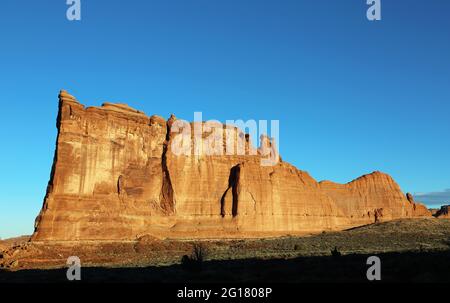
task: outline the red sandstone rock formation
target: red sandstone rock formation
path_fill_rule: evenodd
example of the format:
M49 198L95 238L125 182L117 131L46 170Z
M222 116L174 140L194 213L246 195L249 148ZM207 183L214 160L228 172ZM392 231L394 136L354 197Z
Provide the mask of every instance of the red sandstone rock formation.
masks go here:
M210 155L204 153L205 145L196 146L201 152L187 155L176 153L173 149L178 134L171 129L176 119L173 115L168 121L158 116L148 116L123 104L106 103L99 107L84 107L72 96L63 90L59 97L59 112L57 121L58 135L52 171L43 207L36 221L33 240L126 240L148 235L159 237L212 238L235 237L257 237L337 230L386 220L432 215L424 206L407 199L393 179L384 173L376 172L359 178L347 184L338 184L327 181L318 183L306 173L285 162L280 162L274 166L261 166L261 160L265 154L263 148L273 148L272 143L267 137L262 139L263 149L253 148L248 136L244 138L246 155ZM222 152L230 140L239 146L241 132L233 127L220 134L223 143L212 147Z
M449 219L450 217L449 211L450 209L450 205L445 205L443 206L433 215L437 218Z

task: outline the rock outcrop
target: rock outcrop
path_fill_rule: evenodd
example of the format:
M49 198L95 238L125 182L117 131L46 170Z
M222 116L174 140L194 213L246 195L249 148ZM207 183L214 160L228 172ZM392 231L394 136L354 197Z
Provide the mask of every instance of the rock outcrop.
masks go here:
M450 205L445 205L443 206L433 215L437 218L443 218L447 219L450 218L450 214L449 213L450 209Z
M123 240L134 239L147 235L159 237L211 238L256 237L337 230L381 221L432 215L424 206L406 197L390 176L377 172L359 178L347 184L338 184L327 181L317 182L308 174L281 160L274 166L261 165L262 160L275 145L269 137L261 137L261 148L254 148L249 138L236 128L214 127L197 121L183 127L202 130L201 138L219 136L219 141L206 141L190 146L180 139L181 129L176 117L172 115L168 121L158 116L149 116L124 104L105 103L100 107L85 107L63 90L59 95L58 134L53 166L42 210L36 220L33 240ZM245 150L245 154L228 152L228 142L234 142L234 148ZM178 146L183 147L187 154L173 149ZM195 131L189 138L196 140ZM214 154L205 152L213 148Z

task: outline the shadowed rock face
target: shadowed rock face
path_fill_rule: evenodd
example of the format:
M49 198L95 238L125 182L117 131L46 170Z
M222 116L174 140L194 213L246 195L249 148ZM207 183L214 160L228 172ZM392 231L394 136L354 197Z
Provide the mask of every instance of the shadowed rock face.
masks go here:
M444 205L439 210L438 209L434 215L435 217L440 218L446 218L446 219L450 218L449 209L450 211L450 205Z
M261 150L254 151L249 138L245 136L245 155L208 155L204 153L178 156L172 149L176 134L170 129L176 119L173 115L168 121L158 116L150 117L124 104L105 103L100 107L84 107L72 96L63 90L59 96L59 112L57 120L58 135L52 171L43 207L36 221L33 240L132 240L146 234L161 237L199 238L252 237L306 233L342 229L386 220L432 215L424 206L407 199L393 179L384 173L376 172L359 178L347 184L338 184L327 181L317 183L309 174L281 161L273 166L261 166ZM241 132L237 129L227 129L223 136L223 144L217 148L224 151L227 140L237 142ZM265 137L263 145L272 145Z

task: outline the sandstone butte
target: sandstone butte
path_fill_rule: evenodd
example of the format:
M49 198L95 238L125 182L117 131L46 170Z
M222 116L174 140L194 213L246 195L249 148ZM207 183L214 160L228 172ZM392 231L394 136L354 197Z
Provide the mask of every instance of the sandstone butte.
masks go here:
M302 234L345 229L372 223L402 218L431 217L431 213L424 205L415 202L410 195L403 194L400 188L389 175L379 172L368 174L346 184L339 184L328 181L317 182L307 173L281 160L274 166L261 166L261 155L176 155L171 150L171 143L175 135L170 128L176 118L172 116L168 121L158 116L148 116L123 104L104 103L101 107L85 107L64 90L59 95L59 111L57 121L58 133L53 165L42 209L36 220L32 241L134 240L144 236L163 238L245 238ZM242 134L239 129L223 135L233 139ZM247 137L246 151L252 146Z
M440 208L440 209L435 212L434 216L438 218L444 218L449 219L450 217L450 212L449 214L450 206L450 205L445 205Z

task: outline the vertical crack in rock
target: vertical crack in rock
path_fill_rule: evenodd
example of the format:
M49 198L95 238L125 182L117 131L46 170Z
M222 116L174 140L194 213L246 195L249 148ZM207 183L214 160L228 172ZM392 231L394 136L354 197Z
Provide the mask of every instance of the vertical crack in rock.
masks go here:
M407 200L411 203L415 203L413 195L409 193L407 193L406 196Z
M221 198L221 209L220 213L222 217L225 217L226 213L226 200L225 202L227 194L230 189L230 187L228 187L226 191L224 193Z
M165 214L174 214L175 210L175 204L174 193L170 175L169 170L167 164L167 157L168 147L170 139L170 129L171 125L170 120L166 122L167 128L166 139L163 145L163 151L161 160L162 172L162 185L160 199L160 205L162 209Z
M383 208L378 208L380 209L375 209L374 212L374 223L378 223L380 222L380 218L383 217Z
M232 207L232 216L235 217L238 215L238 184L240 173L240 165L233 167L231 171L232 191L232 198L233 196L232 202L233 200Z
M239 192L238 187L240 172L240 166L239 164L231 168L230 173L227 190L226 190L221 199L221 216L224 218L227 213L227 207L229 207L226 203L226 197L230 190L231 190L232 198L231 213L234 218L238 215L238 204Z
M123 204L124 201L126 196L125 185L125 177L122 175L120 175L117 182L117 192L119 199Z
M253 192L251 192L247 190L247 193L251 196L253 203L254 207L254 211L256 214L257 202L252 193Z

